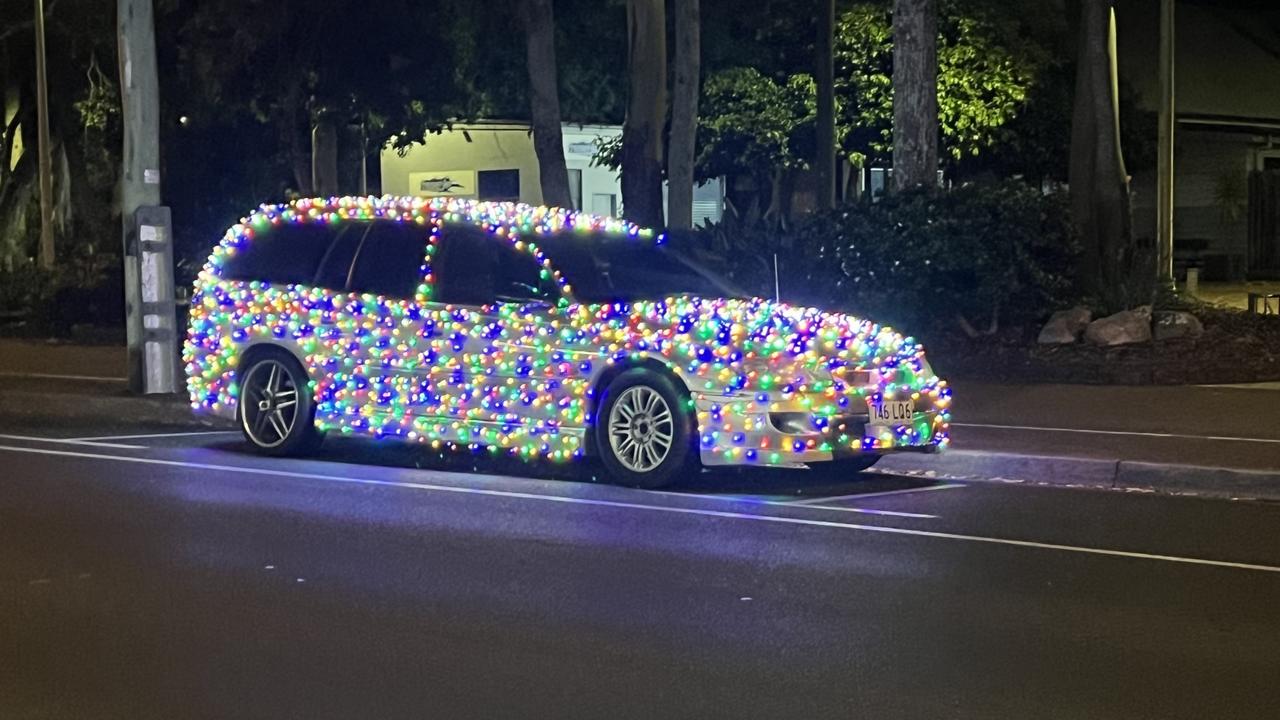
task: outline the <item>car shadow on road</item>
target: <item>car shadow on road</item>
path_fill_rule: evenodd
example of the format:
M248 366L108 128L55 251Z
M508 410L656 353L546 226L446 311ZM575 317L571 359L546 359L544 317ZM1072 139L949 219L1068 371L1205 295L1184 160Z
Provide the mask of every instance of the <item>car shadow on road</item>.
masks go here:
M570 463L560 463L539 459L526 460L508 455L461 449L434 449L408 443L331 436L310 459L328 463L410 469L475 475L506 476L610 485L599 462L590 458ZM837 462L795 469L747 467L718 467L684 474L663 490L669 493L791 500L878 493L928 487L938 483L934 479L869 472L854 472ZM210 449L242 455L254 455L253 451L242 441L229 441L208 445Z

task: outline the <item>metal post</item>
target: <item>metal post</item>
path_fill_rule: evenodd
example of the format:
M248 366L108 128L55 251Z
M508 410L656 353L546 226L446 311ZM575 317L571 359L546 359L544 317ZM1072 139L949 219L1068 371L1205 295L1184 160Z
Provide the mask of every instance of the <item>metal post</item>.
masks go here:
M177 393L177 341L178 337L174 286L172 228L170 210L166 207L143 206L136 210L134 221L137 232L137 256L139 260L140 299L143 324L143 363L144 371L142 393Z
M118 48L123 127L123 155L121 185L126 313L129 389L134 392L144 392L144 334L141 277L141 254L136 214L140 207L160 205L159 107L155 36L152 0L118 0L117 9Z
M1173 290L1175 282L1173 277L1174 163L1175 122L1176 118L1174 79L1175 68L1174 15L1175 0L1161 0L1159 59L1160 99L1158 124L1157 213L1157 281L1160 286Z
M39 267L48 270L55 266L55 250L53 228L52 178L45 37L45 29L43 0L35 0L34 28L35 32L37 87L37 117L38 161L40 208Z

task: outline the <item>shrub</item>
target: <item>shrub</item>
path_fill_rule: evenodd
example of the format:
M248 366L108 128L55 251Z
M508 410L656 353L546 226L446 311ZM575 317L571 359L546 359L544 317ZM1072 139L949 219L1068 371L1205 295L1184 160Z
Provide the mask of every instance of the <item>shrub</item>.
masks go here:
M882 321L922 328L957 325L970 334L995 331L1001 322L1019 323L1037 319L1071 296L1077 247L1070 228L1065 198L1044 195L1022 183L1011 181L992 185L969 185L950 190L923 189L890 195L875 203L857 202L811 216L795 229L747 247L742 241L755 241L749 232L734 234L726 256L737 267L759 264L752 257L779 251L783 300L843 308Z

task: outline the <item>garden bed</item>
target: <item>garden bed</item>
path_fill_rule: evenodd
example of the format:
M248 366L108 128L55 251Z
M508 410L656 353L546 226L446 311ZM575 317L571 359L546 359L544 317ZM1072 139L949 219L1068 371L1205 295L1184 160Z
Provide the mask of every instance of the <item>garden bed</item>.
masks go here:
M943 377L991 382L1151 385L1246 383L1280 381L1280 316L1201 306L1194 311L1204 325L1204 333L1197 338L1180 338L1103 348L1083 343L1055 346L1036 344L1037 327L1014 328L996 335L973 338L957 333L924 339L932 365Z

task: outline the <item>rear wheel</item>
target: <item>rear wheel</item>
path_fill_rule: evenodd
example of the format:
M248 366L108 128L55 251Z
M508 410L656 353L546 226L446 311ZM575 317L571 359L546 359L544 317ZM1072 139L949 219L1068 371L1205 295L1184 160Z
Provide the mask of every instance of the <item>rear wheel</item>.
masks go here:
M662 375L641 369L626 371L608 385L597 421L596 441L600 457L611 478L623 485L652 489L670 484L684 471L694 468L693 421L673 383Z
M321 437L314 424L315 406L308 385L307 373L294 358L281 352L271 352L252 361L245 370L240 382L238 410L240 428L246 439L261 453L273 455L296 455L311 452L318 447Z

